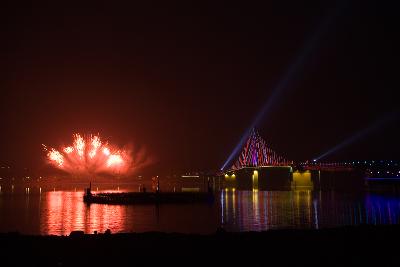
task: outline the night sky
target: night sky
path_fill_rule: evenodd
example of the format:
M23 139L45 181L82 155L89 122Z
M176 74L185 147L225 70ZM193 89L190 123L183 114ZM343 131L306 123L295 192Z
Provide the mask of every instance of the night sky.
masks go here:
M45 163L41 143L53 146L71 142L72 133L99 133L103 137L122 146L127 143L146 148L147 153L157 160L147 171L211 170L220 168L253 120L309 41L318 32L316 41L296 72L291 76L282 93L258 127L260 132L272 149L291 160L299 161L314 158L349 137L398 109L398 67L395 57L398 49L393 42L399 31L395 26L397 8L381 1L348 1L347 5L339 1L252 1L195 4L191 3L153 2L145 6L129 1L96 1L88 4L56 1L50 1L55 3L7 6L1 9L0 77L1 95L0 163L37 169ZM396 120L392 120L377 130L330 156L325 160L370 159L398 159L400 129ZM331 17L330 23L324 23L327 17Z

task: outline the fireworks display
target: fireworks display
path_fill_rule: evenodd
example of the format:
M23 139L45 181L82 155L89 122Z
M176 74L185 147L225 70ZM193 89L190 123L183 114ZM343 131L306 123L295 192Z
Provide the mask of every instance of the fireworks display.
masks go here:
M107 142L103 142L99 135L93 135L83 136L79 134L73 134L73 144L69 146L64 146L59 149L49 148L43 144L48 162L53 166L66 172L73 174L99 174L101 173L115 175L124 175L129 174L148 163L143 151L137 153L138 157L133 156L133 151L126 149L120 149L115 146L111 145Z

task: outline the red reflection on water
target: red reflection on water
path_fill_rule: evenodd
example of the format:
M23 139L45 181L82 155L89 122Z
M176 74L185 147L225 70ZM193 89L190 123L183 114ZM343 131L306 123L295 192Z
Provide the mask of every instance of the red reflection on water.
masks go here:
M200 204L178 205L162 205L158 207L154 205L107 205L93 204L89 206L83 202L83 192L54 191L43 194L40 210L40 233L44 235L68 235L73 231L83 231L88 234L95 233L93 232L103 233L109 228L112 233L125 232L140 232L157 231L168 232L199 233L213 233L219 224L218 217L218 210L216 206L212 206ZM126 190L116 190L123 193ZM105 192L103 189L98 192ZM112 189L107 192L114 192Z
M94 231L103 232L108 229L114 232L122 231L123 227L121 224L125 217L125 209L120 206L115 206L97 205L87 206L83 201L83 192L73 192L57 191L55 192L48 192L44 201L41 212L41 234L50 235L68 235L73 231L85 231L85 233L93 233Z
M113 232L118 232L125 228L124 224L126 216L126 210L124 206L114 205L92 205L86 207L85 220L85 232L89 233L93 233L94 231L105 232L108 228Z

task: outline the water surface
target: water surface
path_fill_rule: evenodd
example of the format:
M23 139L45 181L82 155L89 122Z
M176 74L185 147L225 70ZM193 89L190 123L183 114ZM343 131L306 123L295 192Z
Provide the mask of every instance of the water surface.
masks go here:
M398 224L400 212L400 196L366 193L353 194L330 191L244 191L232 190L217 192L215 204L188 204L148 205L104 205L98 204L86 205L83 201L83 187L58 188L22 187L2 186L0 192L0 232L11 232L16 231L27 234L58 235L68 235L71 231L82 230L88 233L103 232L109 229L114 233L123 232L145 232L152 231L208 234L215 232L219 226L229 231L262 231L272 229L285 229L289 228L304 229L315 229L348 225L371 224ZM137 190L136 186L105 186L95 187L96 192L120 192Z

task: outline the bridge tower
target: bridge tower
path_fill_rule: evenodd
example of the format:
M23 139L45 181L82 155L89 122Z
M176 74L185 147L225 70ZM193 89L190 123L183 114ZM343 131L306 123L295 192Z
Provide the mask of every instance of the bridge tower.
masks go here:
M252 130L239 156L229 171L225 172L225 184L227 188L235 188L249 190L263 190L289 188L291 185L292 163L279 155L267 146L266 142L254 128Z

